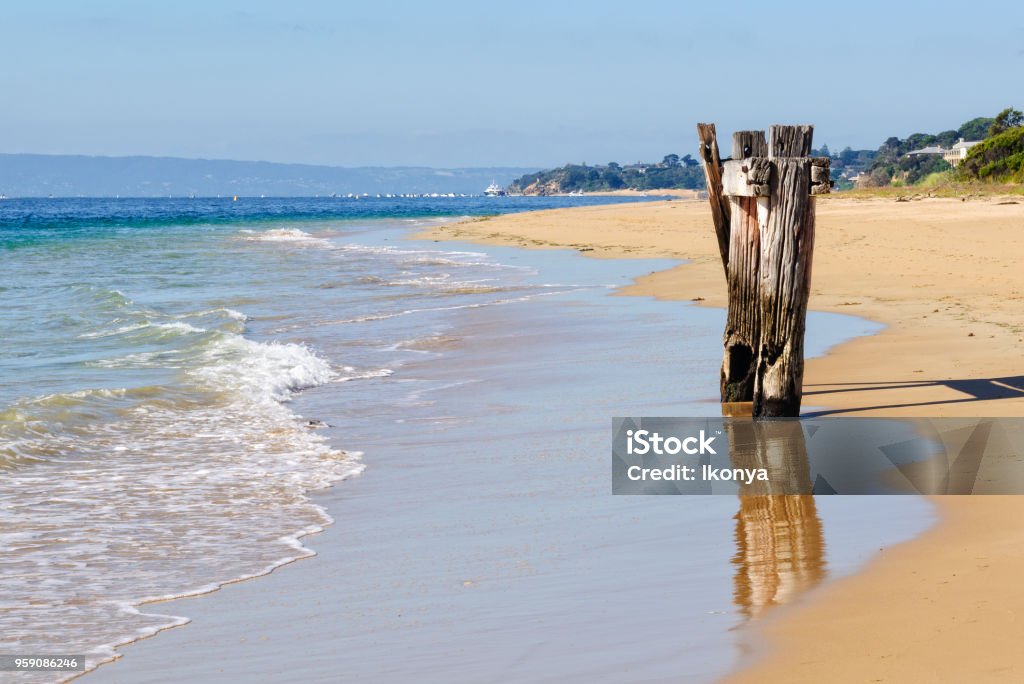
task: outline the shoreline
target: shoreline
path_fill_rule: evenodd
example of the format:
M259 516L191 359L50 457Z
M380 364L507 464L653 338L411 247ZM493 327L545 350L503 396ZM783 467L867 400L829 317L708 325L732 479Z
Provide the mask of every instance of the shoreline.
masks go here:
M668 188L669 189L643 190L626 189L620 190L594 191L586 191L581 194L563 193L550 194L545 196L558 197L642 197L686 200L695 201L701 199L700 193L704 191Z
M932 520L922 501L889 500L868 514L874 528L893 518L899 523L880 532L862 530L863 517L838 499L808 511L798 571L775 572L767 554L749 547L738 562L731 540L739 528L734 497L695 501L606 496L606 479L578 474L601 471L608 428L600 415L630 415L649 408L671 414L687 396L686 412L699 415L713 405L714 379L697 371L682 383L661 373L663 360L674 354L677 308L655 300L610 297L612 287L671 261L582 260L576 253L481 249L498 262L515 265L531 283L572 282L571 296L463 310L452 319L439 356L416 354L397 382L381 380L369 407L366 393L313 388L294 397L293 411L307 417L356 416L365 411L373 418L325 428L337 443L372 454L366 474L313 497L338 522L308 544L318 558L253 582L231 584L212 594L165 605L162 611L190 617L190 626L123 650L123 659L90 675L94 681L156 682L166 670L198 680L235 682L278 665L299 647L327 654L342 646L360 655L340 663L324 657L301 664L298 677L312 679L340 671L357 680L405 681L414 669L453 681L479 681L500 673L517 681L667 679L682 671L708 682L727 675L741 649L730 631L771 603L763 591L736 597L737 588L783 578L791 591L811 589L823 575L846 576L863 566L878 543L893 544L913 536ZM721 314L715 310L685 306L693 349L684 362L696 371L714 363ZM855 319L822 327L818 349L862 333ZM393 245L409 233L404 225L391 232L367 231L370 244ZM622 634L657 634L674 624L675 640L639 639L622 651ZM639 557L650 574L644 582L621 582ZM676 579L683 568L704 590L695 594ZM471 245L442 245L442 252L474 254ZM473 646L471 662L453 657L466 643ZM583 643L600 657L573 657ZM393 424L378 402L398 407ZM821 553L824 543L835 544L826 566ZM618 589L603 602L591 600L612 586ZM584 409L596 399L604 409L597 414ZM646 356L629 353L639 345L654 352ZM413 254L432 245L405 243ZM392 662L396 647L405 654L404 663ZM679 503L688 503L685 521L678 516ZM797 522L779 513L781 527ZM691 660L693 648L703 654L702 663ZM620 372L602 373L613 362Z
M827 406L813 415L910 416L1024 416L1024 364L1012 365L1024 349L1024 322L1014 311L1024 300L1024 280L1015 258L1024 250L1024 207L995 197L968 202L936 197L911 203L830 196L818 202L818 222L810 310L857 315L886 325L878 334L852 339L807 362L804 406ZM733 681L817 681L827 676L844 682L876 678L981 677L977 663L986 663L988 676L1005 677L1019 673L1021 665L1012 655L1024 632L1004 605L1024 607L1024 594L1012 580L1024 569L1024 557L1012 550L1024 541L1024 533L1005 528L1005 519L1019 516L1024 502L1011 497L931 497L939 522L921 535L875 557L861 572L823 588L812 600L785 607L755 629L762 643L758 659L729 676ZM725 306L724 280L709 212L704 202L613 205L529 213L433 228L418 237L539 248L571 248L598 258L668 257L686 259L688 263L639 278L617 294L693 301L704 306ZM975 618L979 605L998 615L982 623ZM989 563L978 559L999 559L998 581ZM814 643L812 660L805 645Z

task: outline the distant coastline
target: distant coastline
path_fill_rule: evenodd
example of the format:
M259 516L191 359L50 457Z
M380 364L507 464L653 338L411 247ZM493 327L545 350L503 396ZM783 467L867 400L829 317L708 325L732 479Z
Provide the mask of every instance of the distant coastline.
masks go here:
M525 173L536 171L535 167L438 168L426 167L352 167L268 162L145 156L97 156L0 153L0 194L9 197L201 197L232 196L304 197L352 194L444 193L481 194L490 182L506 185Z

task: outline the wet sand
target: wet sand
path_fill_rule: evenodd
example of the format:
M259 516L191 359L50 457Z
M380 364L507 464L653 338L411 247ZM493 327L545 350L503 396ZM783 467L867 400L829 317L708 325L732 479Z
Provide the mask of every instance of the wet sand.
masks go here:
M1024 206L1012 199L927 199L909 202L833 197L819 200L811 310L857 314L887 325L879 334L841 344L824 357L807 362L804 409L819 415L957 416L1024 416L1024 295ZM1024 638L1024 621L1015 619L1024 608L1024 590L1017 579L1024 571L1024 528L1016 523L1024 511L1024 499L1013 497L935 497L943 523L917 540L885 552L862 573L823 589L816 600L777 613L761 628L764 643L755 666L734 677L742 681L974 681L1019 679L1024 665L1018 646ZM509 216L438 228L432 237L544 248L571 247L593 256L610 258L668 256L687 259L690 263L641 278L624 292L724 306L724 279L706 203L674 201L630 206L608 206Z

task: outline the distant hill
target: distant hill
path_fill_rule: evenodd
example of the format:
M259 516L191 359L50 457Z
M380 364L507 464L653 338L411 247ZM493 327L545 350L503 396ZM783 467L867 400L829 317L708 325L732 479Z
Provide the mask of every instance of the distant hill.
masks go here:
M559 168L526 174L512 182L508 188L510 192L531 195L548 195L582 191L587 192L611 191L625 189L648 190L671 189L703 189L705 185L703 171L698 161L687 155L681 158L676 154L665 155L661 163L638 163L623 166L615 162L594 166L569 164Z
M304 196L357 193L454 193L479 194L493 181L503 185L536 168L507 167L439 169L423 167L340 167L277 163L139 156L133 157L114 157L20 154L0 154L0 193L12 197L65 196L117 196L132 197L237 195L244 196Z
M860 181L861 186L878 187L893 185L910 185L922 182L930 177L937 178L937 174L948 174L952 167L940 154L923 154L907 155L913 151L939 147L947 149L959 140L976 141L985 139L995 119L979 117L963 123L956 131L952 129L935 134L915 133L904 139L890 137L879 148L871 164L865 171L866 178Z

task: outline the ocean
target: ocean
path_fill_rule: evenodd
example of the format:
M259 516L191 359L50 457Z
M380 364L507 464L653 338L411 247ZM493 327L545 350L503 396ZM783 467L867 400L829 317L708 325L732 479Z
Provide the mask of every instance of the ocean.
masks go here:
M607 296L634 276L671 265L670 260L596 261L563 251L538 253L405 239L413 229L457 218L615 201L589 198L52 199L0 201L0 339L0 653L86 654L90 667L117 657L116 647L187 622L187 616L152 602L205 593L313 554L302 537L376 513L346 534L376 534L392 553L413 553L425 539L432 542L424 557L435 575L459 553L438 551L449 533L436 527L406 539L417 518L465 525L465 497L486 504L503 539L477 528L450 547L493 540L490 570L465 574L455 591L517 577L514 542L538 543L558 517L579 532L589 521L621 536L636 535L636 520L688 511L708 525L706 534L675 529L693 553L662 558L671 567L719 587L693 604L693 644L721 649L723 663L738 657L728 631L760 609L740 602L733 542L736 501L609 501L601 441L613 415L661 414L698 415L714 411L721 312L679 304ZM879 535L861 530L866 515L889 521L895 501L869 513L831 504L838 519L859 521L850 542L836 545L826 564L837 573L863 562ZM370 503L344 498L352 476L374 488L374 466L417 470L420 489L403 473L398 481L420 499L382 490ZM846 316L812 317L809 354L878 327ZM374 564L342 584L373 593L388 569ZM900 524L887 523L886 538L904 538L924 526L924 514L917 508ZM565 582L554 560L533 548L520 554ZM549 659L522 674L580 674ZM458 457L466 467L440 481L443 456ZM385 653L350 674L372 678L387 659ZM411 591L397 580L389 596L374 599L377 607ZM434 637L406 642L440 658ZM332 486L343 499L331 504L312 494ZM607 561L624 573L633 560L614 553ZM364 559L386 557L353 538ZM524 496L495 500L492 489L522 491ZM594 537L591 548L612 552L616 545ZM720 674L721 667L701 667L697 679ZM60 676L39 674L16 681L52 681ZM384 620L377 633L405 630ZM537 503L554 514L535 519ZM810 574L826 575L821 557ZM620 638L611 629L597 641Z

